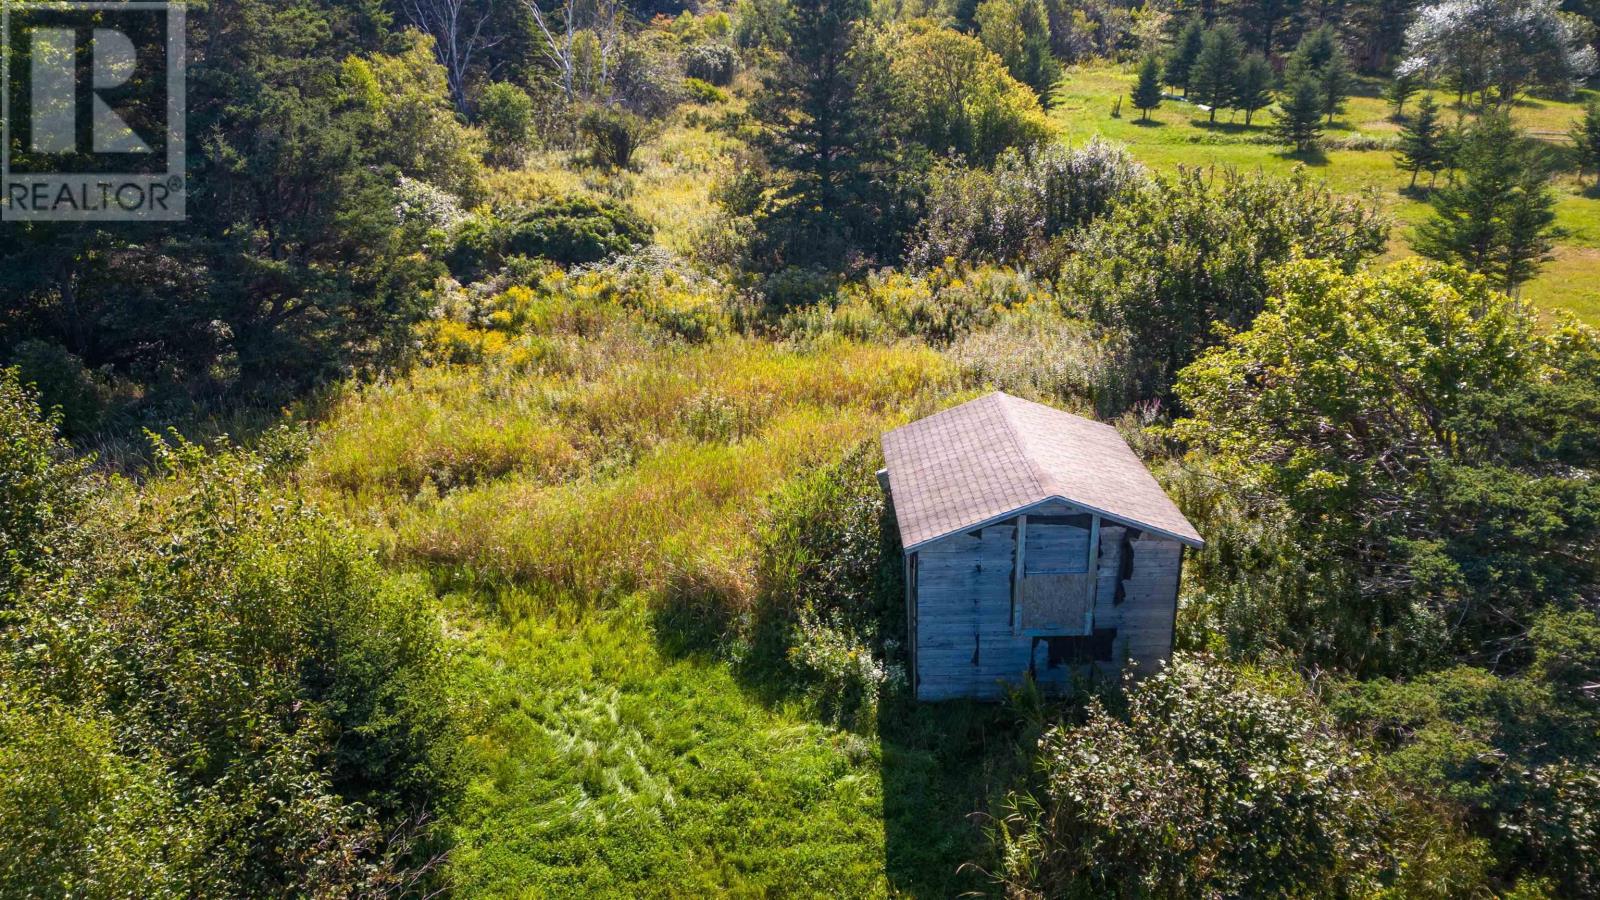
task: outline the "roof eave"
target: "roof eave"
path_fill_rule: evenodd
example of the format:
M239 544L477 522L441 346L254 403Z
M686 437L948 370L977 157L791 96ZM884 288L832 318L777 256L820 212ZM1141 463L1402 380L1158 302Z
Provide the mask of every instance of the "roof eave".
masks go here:
M928 545L956 534L986 527L1023 513L1027 510L1049 501L1059 501L1095 514L1121 524L1160 535L1179 542L1193 549L1201 549L1206 545L1203 538L1184 535L1086 504L1061 495L1052 495L977 522L950 530L904 547L903 553L910 553Z

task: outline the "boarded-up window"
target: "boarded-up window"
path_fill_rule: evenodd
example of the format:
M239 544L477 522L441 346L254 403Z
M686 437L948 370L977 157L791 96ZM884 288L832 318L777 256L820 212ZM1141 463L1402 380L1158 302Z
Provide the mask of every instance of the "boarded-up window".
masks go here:
M1043 575L1025 577L1021 583L1021 624L1024 629L1034 632L1045 631L1056 634L1088 634L1092 625L1092 575Z
M1030 516L1026 522L1023 576L1019 585L1020 627L1033 632L1045 631L1066 635L1088 634L1092 626L1092 612L1094 576L1090 571L1092 524L1091 516Z

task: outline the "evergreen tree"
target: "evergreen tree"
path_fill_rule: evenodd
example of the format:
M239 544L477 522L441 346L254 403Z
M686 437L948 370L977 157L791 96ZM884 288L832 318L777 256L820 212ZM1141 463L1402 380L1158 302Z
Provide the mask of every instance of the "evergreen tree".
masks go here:
M1580 185L1584 168L1594 169L1600 179L1600 100L1591 98L1586 105L1583 117L1576 123L1569 134L1576 146L1579 162L1579 175Z
M1310 77L1317 82L1322 104L1320 111L1330 125L1334 116L1343 109L1352 85L1352 77L1347 59L1331 26L1324 25L1305 34L1285 65L1284 85L1292 85L1303 77Z
M1397 74L1385 89L1385 97L1389 102L1391 110L1391 118L1397 120L1402 118L1405 104L1419 89L1419 78L1415 73Z
M1291 83L1302 75L1320 73L1337 52L1338 46L1336 35L1330 26L1323 26L1306 32L1302 37L1285 65L1285 84Z
M1425 170L1436 174L1444 163L1443 129L1438 118L1438 107L1431 95L1424 95L1417 105L1416 116L1402 128L1398 153L1398 160L1401 166L1412 171L1410 187L1414 188L1420 171Z
M1160 67L1156 58L1152 55L1145 58L1139 71L1138 82L1132 94L1132 105L1141 110L1141 121L1148 120L1150 110L1158 107L1162 99L1160 83Z
M1334 52L1319 72L1320 87L1323 99L1323 110L1329 125L1333 122L1334 116L1343 110L1351 89L1353 78L1347 59L1343 51L1336 46Z
M1244 111L1246 125L1250 124L1254 112L1267 106L1271 98L1270 92L1273 75L1271 65L1262 53L1256 52L1246 57L1239 68L1234 87L1233 106Z
M1193 94L1199 102L1209 106L1209 121L1215 122L1217 109L1232 102L1235 92L1242 45L1237 33L1231 26L1223 24L1208 30L1203 37L1202 49L1194 64L1189 79Z
M1310 74L1303 74L1288 84L1275 111L1276 119L1272 131L1280 142L1293 146L1296 152L1307 152L1315 146L1322 133L1321 118L1324 106L1319 84Z
M1504 113L1488 113L1465 134L1459 161L1463 176L1459 183L1440 189L1431 200L1436 216L1419 226L1414 246L1421 254L1485 274L1507 290L1512 290L1532 276L1550 249L1555 200L1542 159Z
M1060 76L1060 66L1051 49L1051 35L1048 11L1043 0L985 0L977 7L976 16L980 37L984 44L999 57L1017 80L1032 87L1042 98L1047 98Z
M1189 21L1179 35L1166 60L1163 70L1167 83L1182 89L1187 97L1191 71L1202 50L1205 31L1201 22L1197 17Z
M1459 118L1455 125L1441 130L1439 144L1439 170L1448 172L1448 182L1453 185L1456 181L1456 170L1460 168L1460 161L1467 131L1466 127Z
M875 221L886 196L885 179L891 150L886 111L892 107L887 96L880 96L888 81L870 41L863 39L862 24L868 10L868 0L820 0L794 5L785 55L772 69L755 104L755 116L766 128L761 145L769 162L779 174L779 186L758 214L771 265L833 265L851 250L874 250Z

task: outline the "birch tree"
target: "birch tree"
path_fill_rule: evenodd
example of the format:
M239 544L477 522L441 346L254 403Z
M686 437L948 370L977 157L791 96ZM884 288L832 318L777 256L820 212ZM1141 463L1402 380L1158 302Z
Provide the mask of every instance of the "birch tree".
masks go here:
M505 35L489 35L485 33L494 12L494 0L402 0L401 7L410 24L434 38L436 56L445 70L452 99L458 110L466 110L466 83L476 56L500 43Z
M625 46L627 18L626 6L619 0L566 0L550 11L543 9L536 0L521 0L543 40L542 52L550 67L552 79L568 103L590 100L609 106L615 102L616 71Z

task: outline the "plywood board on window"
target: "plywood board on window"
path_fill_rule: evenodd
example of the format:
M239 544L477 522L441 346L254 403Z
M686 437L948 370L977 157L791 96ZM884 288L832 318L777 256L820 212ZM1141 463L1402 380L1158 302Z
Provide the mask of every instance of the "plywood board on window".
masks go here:
M1092 628L1091 613L1093 574L1075 575L1051 575L1029 576L1021 580L1020 589L1021 625L1027 631L1047 630L1060 635L1088 634Z

